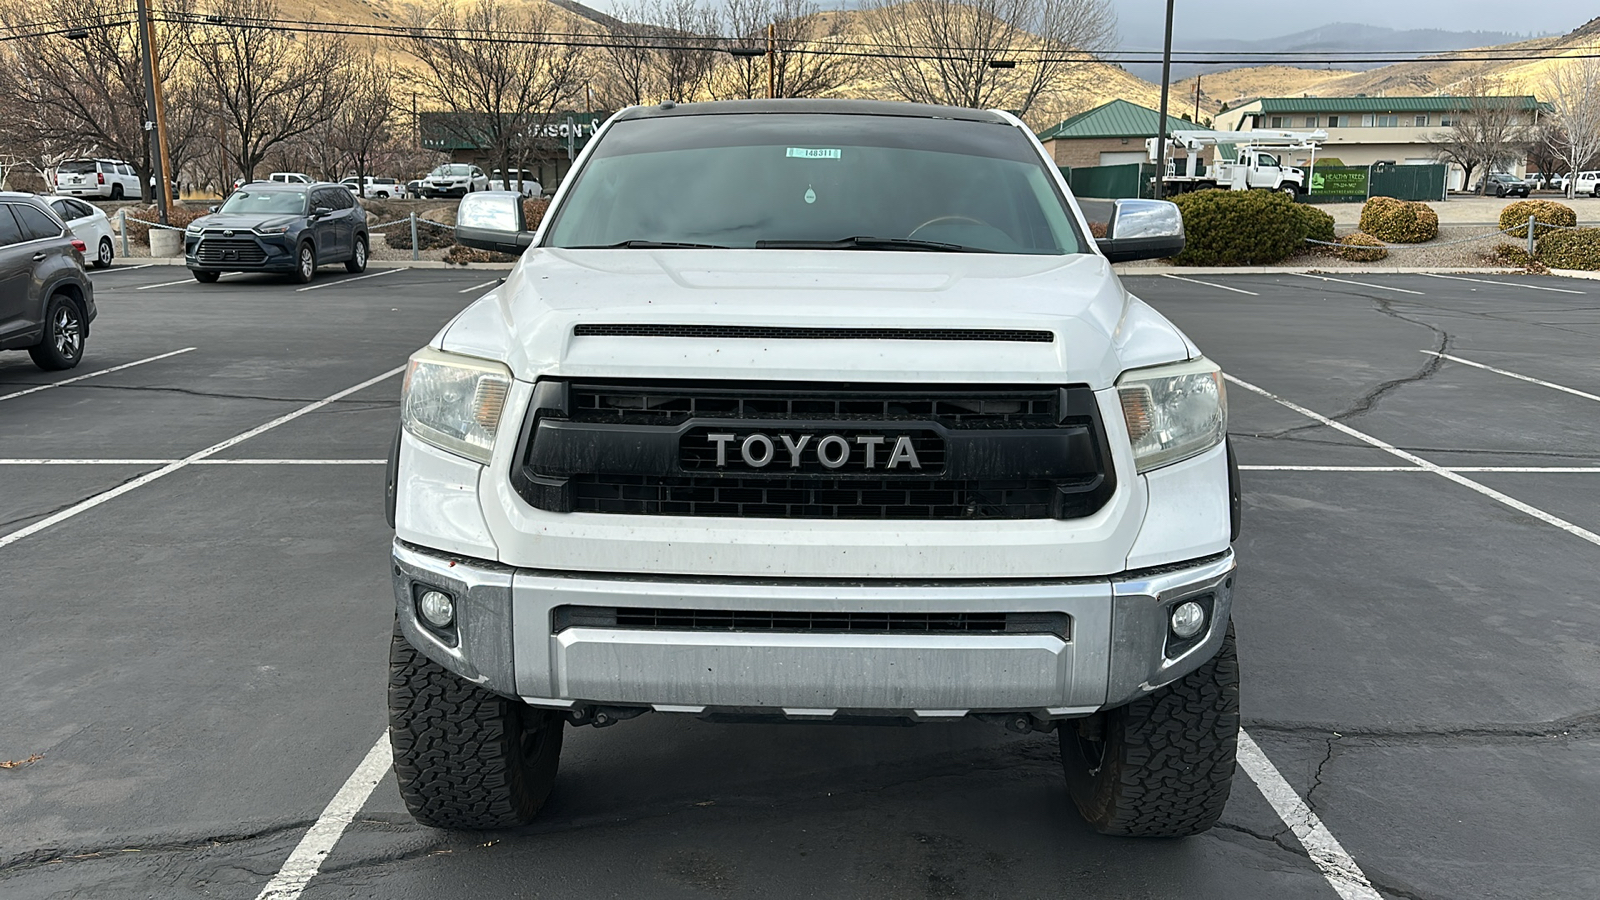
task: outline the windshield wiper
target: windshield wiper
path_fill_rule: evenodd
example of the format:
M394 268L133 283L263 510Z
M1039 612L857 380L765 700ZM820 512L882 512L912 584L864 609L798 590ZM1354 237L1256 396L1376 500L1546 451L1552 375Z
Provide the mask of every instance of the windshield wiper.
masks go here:
M722 245L682 242L665 242L645 240L627 240L608 245L586 245L569 247L564 249L715 249L730 249Z
M951 243L928 241L909 238L894 238L859 235L830 241L820 240L765 240L756 242L756 247L762 249L816 249L831 250L868 249L913 250L937 252L992 252L976 248Z

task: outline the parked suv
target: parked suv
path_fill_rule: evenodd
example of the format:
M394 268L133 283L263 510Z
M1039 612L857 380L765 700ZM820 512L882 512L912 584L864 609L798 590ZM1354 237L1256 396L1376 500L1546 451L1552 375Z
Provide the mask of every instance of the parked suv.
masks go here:
M399 183L397 179L371 176L366 176L364 191L361 183L356 176L350 176L341 180L340 184L354 195L377 199L404 198L406 192L404 185Z
M83 255L87 248L40 200L28 194L0 192L0 350L27 349L36 365L47 370L73 369L81 360L91 321L97 314L91 283L85 271Z
M456 234L469 247L523 253L505 281L457 316L409 360L389 477L395 622L388 686L395 775L411 814L431 826L488 829L528 823L551 790L567 725L605 726L651 712L726 721L934 722L979 719L1019 732L1057 732L1070 795L1093 828L1119 835L1189 836L1215 824L1230 792L1239 722L1239 677L1230 622L1240 492L1227 444L1223 375L1182 332L1120 284L1112 261L1173 256L1185 243L1177 206L1153 200L1102 201L1093 228L1034 133L1011 113L866 101L784 100L650 106L619 112L592 139L535 233L526 232L518 193L486 191L460 201Z
M283 272L292 274L298 283L310 282L318 266L343 261L348 272L361 273L367 266L369 246L366 215L349 191L340 185L256 182L235 191L221 206L187 226L185 237L186 264L198 282L214 283L222 272L237 271Z
M143 191L140 180L130 164L124 161L107 159L74 159L61 162L55 169L55 193L59 195L102 198L111 200L142 199Z
M1505 173L1490 173L1485 182L1479 182L1477 192L1485 195L1492 194L1497 197L1516 196L1526 197L1530 195L1531 187L1529 183L1513 175Z
M498 191L520 191L525 196L532 198L541 196L543 189L534 172L530 170L512 170L509 179L502 177L501 170L495 169L491 172L488 184L488 189Z
M488 190L488 178L478 166L465 164L445 164L436 168L424 178L420 189L422 197L430 199L443 196L463 196L469 193Z

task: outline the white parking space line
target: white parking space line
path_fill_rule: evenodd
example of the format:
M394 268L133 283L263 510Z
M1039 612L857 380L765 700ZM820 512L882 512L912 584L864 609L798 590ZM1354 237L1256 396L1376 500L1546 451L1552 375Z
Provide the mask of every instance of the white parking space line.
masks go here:
M1304 273L1289 273L1299 276L1330 282L1334 282L1416 295L1424 295L1424 292L1385 285L1361 282Z
M0 466L113 465L162 465L180 462L176 459L111 458L0 458ZM358 459L318 458L295 459L289 458L267 459L241 458L237 459L206 459L193 461L193 465L373 465L387 465L386 459Z
M1162 277L1225 290L1252 296L1260 296L1258 293L1225 285L1213 283L1175 275L1168 273L1161 273Z
M1429 469L1412 466L1320 466L1298 465L1240 465L1240 471L1334 472L1357 473L1430 473ZM1463 473L1542 474L1600 474L1600 466L1577 467L1529 466L1443 466L1444 471Z
M104 503L223 451L229 448L390 378L404 371L405 366L401 365L381 374L249 430L89 498L27 526L0 537L0 549L90 510Z
M1372 886L1359 866L1308 805L1287 782L1248 733L1241 729L1238 737L1237 760L1285 825L1290 828L1330 885L1342 900L1384 900Z
M115 266L111 268L93 272L92 275L109 274L113 274L121 272L126 272L153 267L154 263L131 266Z
M178 461L173 459L102 458L0 458L0 466L52 466L75 465L164 465Z
M392 751L388 733L384 732L304 836L280 869L257 896L257 900L297 900L377 785L393 765Z
M196 461L195 465L362 465L387 465L387 459L292 459L288 458L270 459L256 459L240 458L238 459L211 459Z
M458 293L467 293L498 284L501 279L493 279L495 280L488 281L459 290Z
M1560 529L1600 548L1600 535L1486 486L1459 473L1451 471L1342 423L1331 419L1276 395L1264 389L1226 373L1225 378L1231 383L1272 400L1300 414L1344 433L1446 479Z
M1519 380L1567 393L1576 396L1595 401L1600 402L1600 395L1590 393L1484 364L1456 356L1432 351L1420 351L1425 354L1431 355Z
M173 351L66 379L48 384L35 386L27 389L0 396L0 401L6 400L82 381L91 378L179 355L195 350L195 347L189 347Z
M1572 289L1556 288L1539 285L1524 284L1519 282L1507 282L1431 273L1421 273L1428 277L1471 282L1506 287L1512 287L1535 290L1573 294L1585 294L1586 292Z
M197 285L202 284L192 277L172 282L138 286L133 290L146 290L165 287L188 285ZM237 277L248 274L258 274L247 272L234 272L220 274L218 279Z
M326 282L296 289L296 292L302 292L341 285L352 282L394 274L405 271L409 271L411 267L400 267L380 272L341 279L337 281Z

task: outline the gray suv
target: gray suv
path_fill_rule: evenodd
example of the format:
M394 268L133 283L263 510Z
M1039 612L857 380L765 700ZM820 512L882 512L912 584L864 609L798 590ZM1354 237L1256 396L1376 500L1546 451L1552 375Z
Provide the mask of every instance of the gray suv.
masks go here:
M84 268L85 243L73 237L64 224L39 199L27 194L0 192L0 350L28 350L35 364L48 371L74 368L81 360L90 323L96 316L92 285Z
M302 284L311 281L318 266L342 261L348 273L362 273L367 266L369 245L366 214L347 189L339 185L254 182L234 191L221 206L187 226L185 238L186 264L197 281L213 284L223 272L240 271L283 272Z

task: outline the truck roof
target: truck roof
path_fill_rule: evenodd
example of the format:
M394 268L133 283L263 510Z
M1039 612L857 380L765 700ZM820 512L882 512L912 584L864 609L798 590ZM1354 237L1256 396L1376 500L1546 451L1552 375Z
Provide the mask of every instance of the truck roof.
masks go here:
M651 106L630 107L617 114L618 120L705 115L763 114L819 114L887 116L946 119L1003 124L1009 124L1001 114L987 110L874 100L811 99L755 99L676 104L669 102Z

